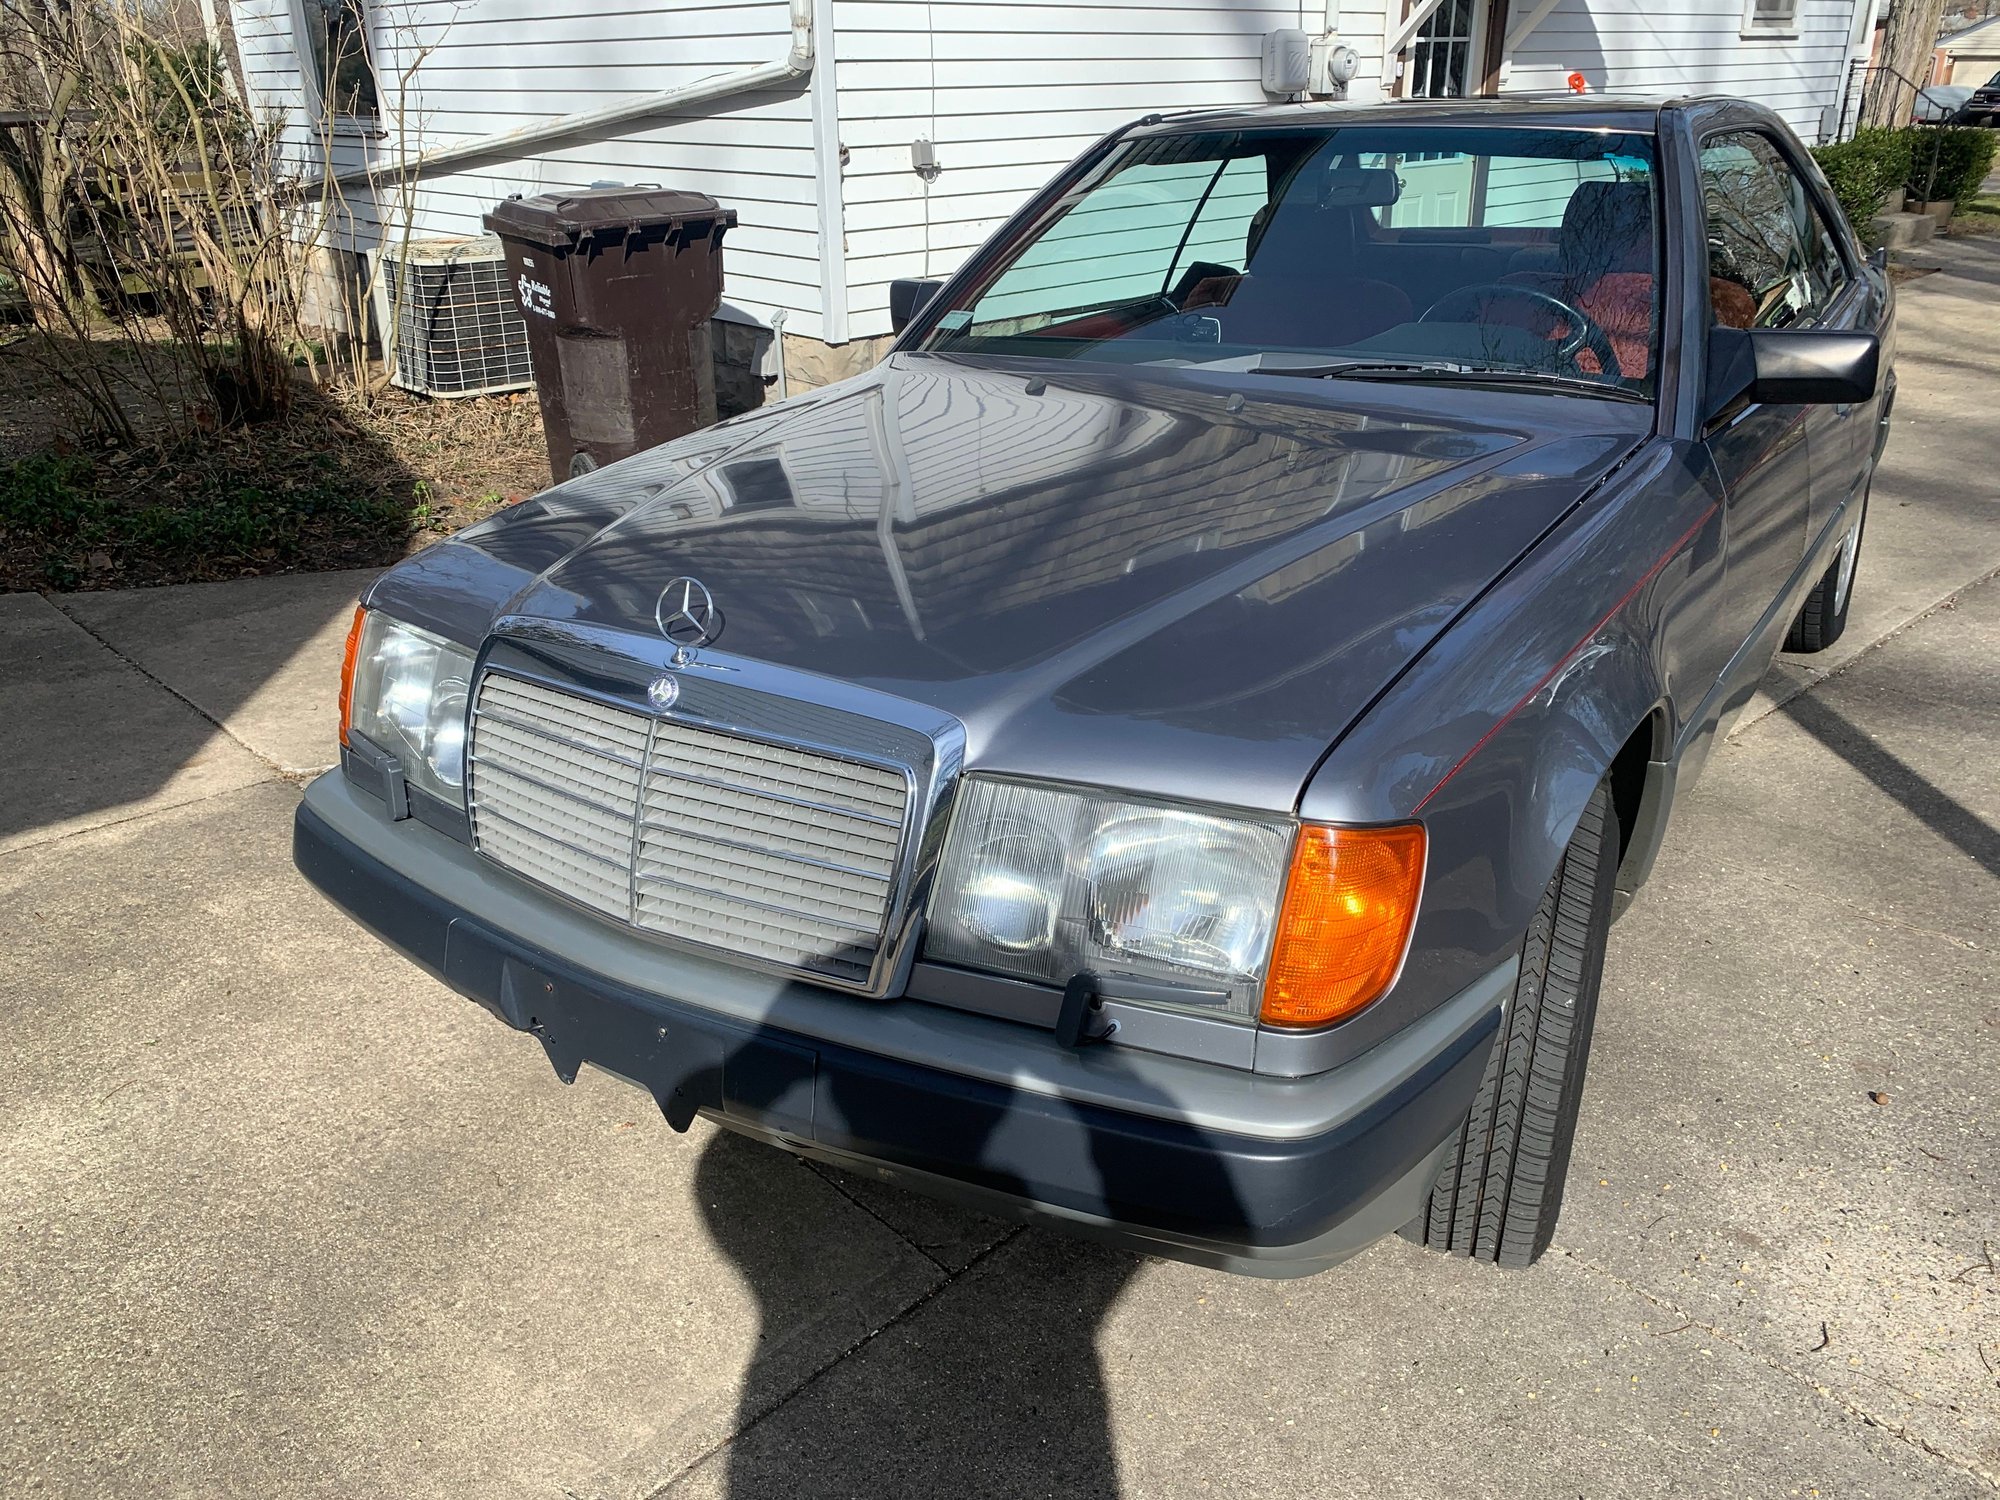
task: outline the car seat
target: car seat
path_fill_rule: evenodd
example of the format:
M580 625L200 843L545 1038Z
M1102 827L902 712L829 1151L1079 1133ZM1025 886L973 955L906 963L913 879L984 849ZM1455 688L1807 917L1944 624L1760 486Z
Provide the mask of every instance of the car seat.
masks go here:
M1192 291L1186 306L1203 308L1223 324L1223 342L1285 348L1338 348L1412 320L1411 301L1400 287L1360 274L1356 252L1362 231L1357 208L1321 207L1311 201L1289 200L1257 210L1246 235L1245 272L1225 287L1210 278Z

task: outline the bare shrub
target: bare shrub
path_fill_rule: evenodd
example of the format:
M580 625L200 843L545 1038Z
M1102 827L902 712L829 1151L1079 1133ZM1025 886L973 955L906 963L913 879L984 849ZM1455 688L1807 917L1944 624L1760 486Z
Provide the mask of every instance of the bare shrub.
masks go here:
M116 441L162 438L281 416L290 408L296 374L370 391L378 386L364 339L366 280L346 288L349 318L345 329L306 328L302 311L325 279L326 249L356 239L351 191L333 180L334 122L258 117L246 106L228 60L192 7L169 0L0 0L0 111L13 111L0 126L0 270L15 282L39 338L32 355L79 402L89 427ZM408 219L407 134L396 127L388 160L362 168L361 194L384 224ZM352 87L353 56L335 54L319 96L332 101ZM411 51L394 80L392 122L401 127L412 76L425 53Z

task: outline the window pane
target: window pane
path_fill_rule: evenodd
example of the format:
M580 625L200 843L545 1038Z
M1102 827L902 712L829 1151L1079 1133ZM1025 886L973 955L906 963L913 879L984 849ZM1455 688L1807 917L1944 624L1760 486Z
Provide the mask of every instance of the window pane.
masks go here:
M1818 220L1802 184L1770 140L1753 133L1721 137L1704 147L1701 156L1711 276L1711 295L1717 320L1735 326L1780 327L1813 320L1846 274L1837 248Z
M1211 159L1161 162L1135 161L1076 203L980 299L974 311L975 324L1098 308L1164 294L1196 209L1226 163Z
M1650 138L1593 132L1433 125L1338 125L1145 135L1123 143L977 281L935 305L922 348L1127 363L1254 362L1266 353L1351 353L1577 376L1649 391L1659 328L1657 190Z
M328 112L334 116L373 119L379 112L377 85L367 46L367 28L361 0L302 0L315 78Z
M1263 156L1242 156L1226 161L1210 189L1167 281L1170 290L1190 267L1203 262L1234 268L1242 265L1255 215L1268 203L1267 162Z

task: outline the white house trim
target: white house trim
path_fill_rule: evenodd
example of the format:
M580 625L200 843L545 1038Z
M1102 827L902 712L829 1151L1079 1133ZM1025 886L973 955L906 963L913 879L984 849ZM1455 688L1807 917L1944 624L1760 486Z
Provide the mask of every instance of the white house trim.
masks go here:
M831 0L790 0L791 38L786 58L776 62L714 75L674 88L626 97L594 109L546 119L503 132L422 150L398 162L397 171L405 175L422 175L451 164L497 157L520 157L533 149L623 124L684 110L693 106L790 82L813 72L815 55L814 18L817 4ZM343 170L308 186L315 189L328 180L336 185L361 184L380 173L379 166L366 165Z
M836 346L850 339L845 236L845 206L836 70L830 63L815 70L810 84L819 252L822 341ZM807 0L820 51L829 60L835 55L834 0Z
M1510 25L1503 42L1501 63L1504 68L1508 60L1526 39L1554 10L1560 0L1536 0L1534 7Z
M1402 66L1403 54L1422 27L1440 8L1443 0L1417 0L1385 47L1382 76L1384 87L1389 87L1400 73Z

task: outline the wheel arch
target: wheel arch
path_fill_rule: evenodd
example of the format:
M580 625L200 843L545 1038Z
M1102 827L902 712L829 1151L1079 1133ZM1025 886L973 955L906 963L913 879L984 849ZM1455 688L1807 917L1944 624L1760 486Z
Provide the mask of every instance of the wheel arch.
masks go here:
M1614 906L1620 912L1649 877L1662 840L1675 791L1671 718L1665 701L1657 703L1633 729L1610 762L1607 774L1620 837Z

